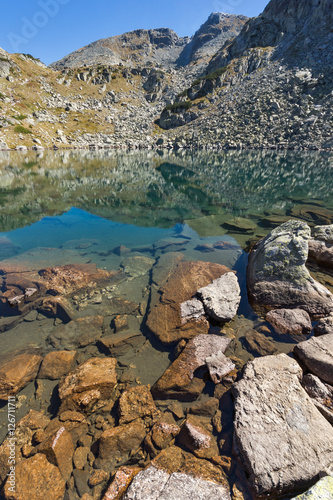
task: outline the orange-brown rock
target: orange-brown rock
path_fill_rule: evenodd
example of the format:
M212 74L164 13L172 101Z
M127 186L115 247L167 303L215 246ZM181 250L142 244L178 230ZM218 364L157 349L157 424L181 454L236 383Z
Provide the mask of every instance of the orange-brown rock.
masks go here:
M83 470L87 462L88 453L90 452L90 448L86 447L82 447L80 446L75 450L73 458L74 467L79 470Z
M61 411L70 410L77 411L92 412L106 405L111 398L117 382L116 373L116 367L117 361L113 358L91 358L77 367L73 372L69 373L59 385L59 395L62 402Z
M72 306L69 301L65 297L57 296L47 296L41 300L38 304L38 311L48 316L56 317L60 319L65 323L66 323L75 319L77 313L74 310Z
M16 470L15 487L13 492L11 489L10 479L8 479L4 488L4 495L6 500L46 500L63 500L65 489L65 483L58 468L50 463L44 454L38 454L28 459L23 460L17 464Z
M139 418L143 419L147 422L156 421L160 414L155 405L153 398L151 394L149 385L145 386L144 385L133 387L123 393L119 400L119 423L122 424L128 423Z
M114 477L111 483L106 491L102 500L120 500L123 496L128 487L135 475L139 473L141 469L137 467L128 467L124 466L119 468Z
M180 427L176 424L171 414L172 413L166 413L153 427L150 432L147 436L145 440L145 448L149 453L151 457L155 457L159 454L160 450L164 449L171 445L175 443L175 438L180 431Z
M165 372L160 379L156 382L152 388L152 393L154 397L164 399L174 398L182 400L194 400L199 394L192 390L191 385L194 380L194 372L199 368L205 365L207 359L212 353L220 351L224 352L227 348L230 342L229 338L213 335L199 335L189 341L185 348L178 357Z
M189 415L182 427L181 431L178 436L178 439L180 443L191 451L199 458L209 459L220 454L216 439L214 437L205 427L199 416Z
M94 472L93 473L90 477L88 481L88 485L92 488L102 483L108 479L109 478L109 474L105 471L103 469L99 469Z
M104 336L100 338L99 343L100 344L109 351L111 355L115 356L119 356L124 354L133 348L138 346L145 341L145 338L140 331L137 332L126 331Z
M106 280L115 274L115 273L99 269L97 269L96 265L91 263L92 264L71 264L47 268L40 270L39 273L42 283L44 283L49 292L52 292L57 295L66 295L83 288L94 288L97 284Z
M103 318L102 316L87 316L71 321L64 325L60 325L54 329L52 333L48 338L49 343L54 347L57 348L73 349L83 347L95 342L97 340L102 336Z
M166 344L174 343L184 338L191 338L199 334L208 333L209 324L204 317L191 320L183 324L180 313L180 305L193 297L198 289L204 287L231 270L226 267L219 264L199 261L191 262L181 262L177 265L165 284L159 289L160 298L150 311L148 316L147 325L160 341Z
M69 478L73 469L72 460L74 452L74 446L72 438L69 432L62 425L58 430L48 437L40 444L35 448L33 453L43 453L47 458L49 462L58 467L62 476L66 482Z
M47 354L43 360L38 374L38 378L43 379L57 380L66 375L73 369L77 355L77 351L54 351Z
M99 441L98 465L105 469L112 470L114 466L126 461L131 453L136 451L140 446L146 435L146 430L142 422L138 420L125 425L118 426L104 431Z
M10 396L15 395L29 383L36 378L39 368L43 358L36 354L25 353L14 356L0 366L0 399L6 400Z

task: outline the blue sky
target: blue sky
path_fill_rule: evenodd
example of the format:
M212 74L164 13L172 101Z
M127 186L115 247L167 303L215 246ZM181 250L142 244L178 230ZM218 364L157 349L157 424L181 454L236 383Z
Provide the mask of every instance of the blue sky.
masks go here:
M156 28L165 27L172 28L181 36L191 36L207 18L211 12L224 12L236 14L243 14L251 17L260 15L269 0L131 0L15 0L11 2L7 0L2 2L0 24L0 47L10 52L19 52L28 53L48 64L89 43L98 39L116 35L139 28Z

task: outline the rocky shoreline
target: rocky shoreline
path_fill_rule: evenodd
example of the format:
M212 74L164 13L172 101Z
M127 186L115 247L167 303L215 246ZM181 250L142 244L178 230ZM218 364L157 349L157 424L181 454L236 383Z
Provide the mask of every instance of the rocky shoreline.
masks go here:
M207 262L185 260L180 250L186 241L167 244L158 260L129 253L124 246L116 249L124 258L122 271L104 271L91 264L69 264L36 271L35 267L2 260L1 329L9 333L42 312L52 318L55 326L49 330L48 349L29 347L4 358L0 365L0 396L4 405L8 397L15 397L17 404L26 399L21 394L35 385L35 409L26 408L15 429L16 476L15 493L10 487L9 469L10 435L0 445L0 480L5 500L44 500L46 491L51 500L177 500L210 498L236 500L292 498L310 488L306 498L317 499L320 490L332 496L333 430L333 295L311 277L306 267L310 248L312 257L328 270L332 265L333 225L317 226L311 230L304 221L291 220L279 226L257 244L251 251L248 268L248 293L253 304L280 335L299 340L287 353L279 353L267 336L267 330L247 332L246 337L256 351L256 357L246 364L234 354L236 332L232 325L239 306L240 292L237 275L224 266ZM171 354L171 363L152 386L137 379L134 365L124 362L129 352L143 353L149 339ZM150 275L152 286L148 301L142 298L140 303L123 299L122 287L145 287L146 273ZM151 335L144 337L138 326L143 319ZM152 355L148 354L145 369L149 370ZM317 319L313 335L313 319Z

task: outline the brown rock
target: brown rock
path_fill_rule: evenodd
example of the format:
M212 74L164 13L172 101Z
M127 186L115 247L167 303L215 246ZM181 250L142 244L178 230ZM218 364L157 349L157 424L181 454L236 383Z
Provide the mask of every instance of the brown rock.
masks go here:
M83 347L95 342L97 340L102 336L103 318L102 316L90 316L88 317L79 318L64 325L61 325L56 328L49 337L48 340L53 347L58 348L62 347L68 349Z
M102 270L97 268L95 264L68 264L70 265L59 266L43 269L39 271L39 274L42 282L46 287L49 292L52 292L56 295L66 295L83 288L92 288L114 276L115 273Z
M314 240L309 240L309 258L315 260L320 266L328 268L333 269L333 243L329 242Z
M151 309L148 316L147 325L160 341L167 344L173 343L185 338L191 338L199 334L208 333L209 324L205 318L194 319L183 324L180 309L180 305L193 297L198 289L204 287L224 274L231 271L227 267L212 263L196 261L198 262L180 262L176 267L173 273L159 291L161 295L159 300Z
M154 425L151 431L151 437L154 447L160 450L164 449L170 445L170 444L179 433L180 431L180 427L174 423L169 423L166 418L162 418L161 420Z
M66 375L73 369L77 353L76 351L55 351L47 354L43 360L40 370L38 374L38 378L43 379L57 380Z
M139 473L141 469L136 467L126 467L124 466L119 468L115 475L113 480L109 486L102 500L120 500L127 489L133 478Z
M152 393L154 397L163 399L172 398L183 400L191 400L196 399L199 394L191 390L191 384L194 380L194 372L200 367L204 366L207 358L214 352L220 351L224 352L227 348L231 340L225 337L213 335L200 335L189 341L185 348L179 356L164 373L160 379L156 382L152 388Z
M18 462L16 469L15 492L10 490L11 485L9 478L4 488L5 500L45 500L45 496L47 491L47 500L63 500L65 489L65 482L60 473L58 468L51 464L43 454L38 454L28 459Z
M56 317L60 319L65 323L73 320L77 316L71 305L69 301L64 297L50 297L48 296L41 301L38 305L38 311L48 316Z
M277 348L272 342L268 340L266 336L254 330L249 329L246 333L244 337L243 337L246 348L252 353L257 355L264 356L273 354L277 352Z
M179 401L175 401L168 406L168 410L178 419L181 419L185 417L183 409L181 403L177 402Z
M140 421L135 421L128 424L109 429L103 432L99 441L98 465L109 470L114 468L114 466L126 461L131 453L136 451L140 446L146 435L146 429Z
M90 452L90 448L84 447L79 447L74 451L73 461L75 469L82 470L84 470L83 469L87 462L88 453Z
M43 358L40 355L28 354L23 354L17 355L5 362L0 367L0 399L6 400L10 396L16 395L22 389L30 382L36 378L39 368Z
M266 316L266 320L273 325L276 330L280 333L287 334L308 334L311 332L312 328L311 320L309 314L305 311L301 309L277 309L269 312Z
M210 432L205 428L199 416L189 415L183 425L180 433L178 437L179 442L195 454L199 458L204 458L209 459L215 456L219 455L219 449L216 440Z
M160 416L160 412L157 409L150 391L150 385L145 386L136 386L124 392L121 396L119 402L119 424L123 424L128 423L139 418L144 418L145 420L154 421Z
M209 398L202 400L198 401L191 405L188 409L188 413L190 413L194 415L198 415L206 417L213 418L213 417L218 409L219 405L219 400L216 398Z
M72 438L68 431L67 432L64 426L58 429L55 433L48 437L40 444L35 448L34 453L43 453L47 458L49 462L58 467L64 480L67 481L71 475L73 469L72 460L74 452L74 446Z
M317 408L329 422L333 424L333 386L323 383L317 376L310 374L303 376L302 385L311 398Z
M59 396L62 402L61 411L68 410L92 412L106 405L111 398L117 382L116 373L115 369L117 362L114 358L92 358L80 365L63 380L59 385Z
M92 488L102 483L108 479L109 478L109 474L105 471L101 469L100 470L96 470L90 477L88 481L88 485Z

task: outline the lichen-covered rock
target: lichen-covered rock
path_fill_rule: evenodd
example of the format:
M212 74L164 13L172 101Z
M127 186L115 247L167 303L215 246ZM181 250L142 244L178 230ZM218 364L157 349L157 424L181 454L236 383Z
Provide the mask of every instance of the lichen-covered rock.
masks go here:
M136 467L129 467L123 466L118 469L112 481L108 487L104 495L102 500L121 500L121 499L126 491L132 480L141 470L140 468Z
M266 316L266 321L270 322L279 333L294 334L308 334L311 332L312 328L311 320L309 314L305 311L301 309L288 309L280 308L282 309L273 310L269 312Z
M235 364L227 357L220 351L206 358L206 362L209 372L212 381L216 384L220 383L223 378L235 369Z
M243 379L233 386L235 401L235 413L234 422L236 447L248 474L250 482L256 493L265 499L270 495L282 495L308 487L324 471L331 471L333 460L333 436L332 427L316 408L300 384L302 373L300 366L295 361L284 354L259 358L248 363L245 369Z
M193 400L199 395L196 391L192 391L191 384L193 380L195 370L205 365L208 357L215 352L225 352L231 340L226 337L214 335L205 335L203 334L191 339L176 360L170 366L152 388L152 393L155 397L164 399L167 398L174 398L182 400Z
M68 374L59 384L59 396L61 400L61 411L68 410L90 412L95 411L108 403L112 396L112 394L117 382L116 372L115 370L117 362L115 358L91 358L77 367L74 371Z
M197 295L203 302L206 313L215 320L223 322L232 320L237 312L240 301L241 300L240 289L237 277L233 272L228 272L205 287L198 290Z
M290 500L331 500L333 497L333 476L326 476L321 479L313 486L309 490L302 494L295 497Z
M330 384L333 384L333 334L328 334L318 337L313 337L306 341L297 344L294 348L295 355L305 364L309 371L316 375L323 380Z
M305 266L308 256L308 241L311 235L309 226L304 222L296 220L290 220L275 229L255 246L250 254L247 272L247 281L249 296L254 305L260 305L269 308L299 308L303 309L313 316L320 316L327 315L333 311L333 296L326 288L311 277Z

